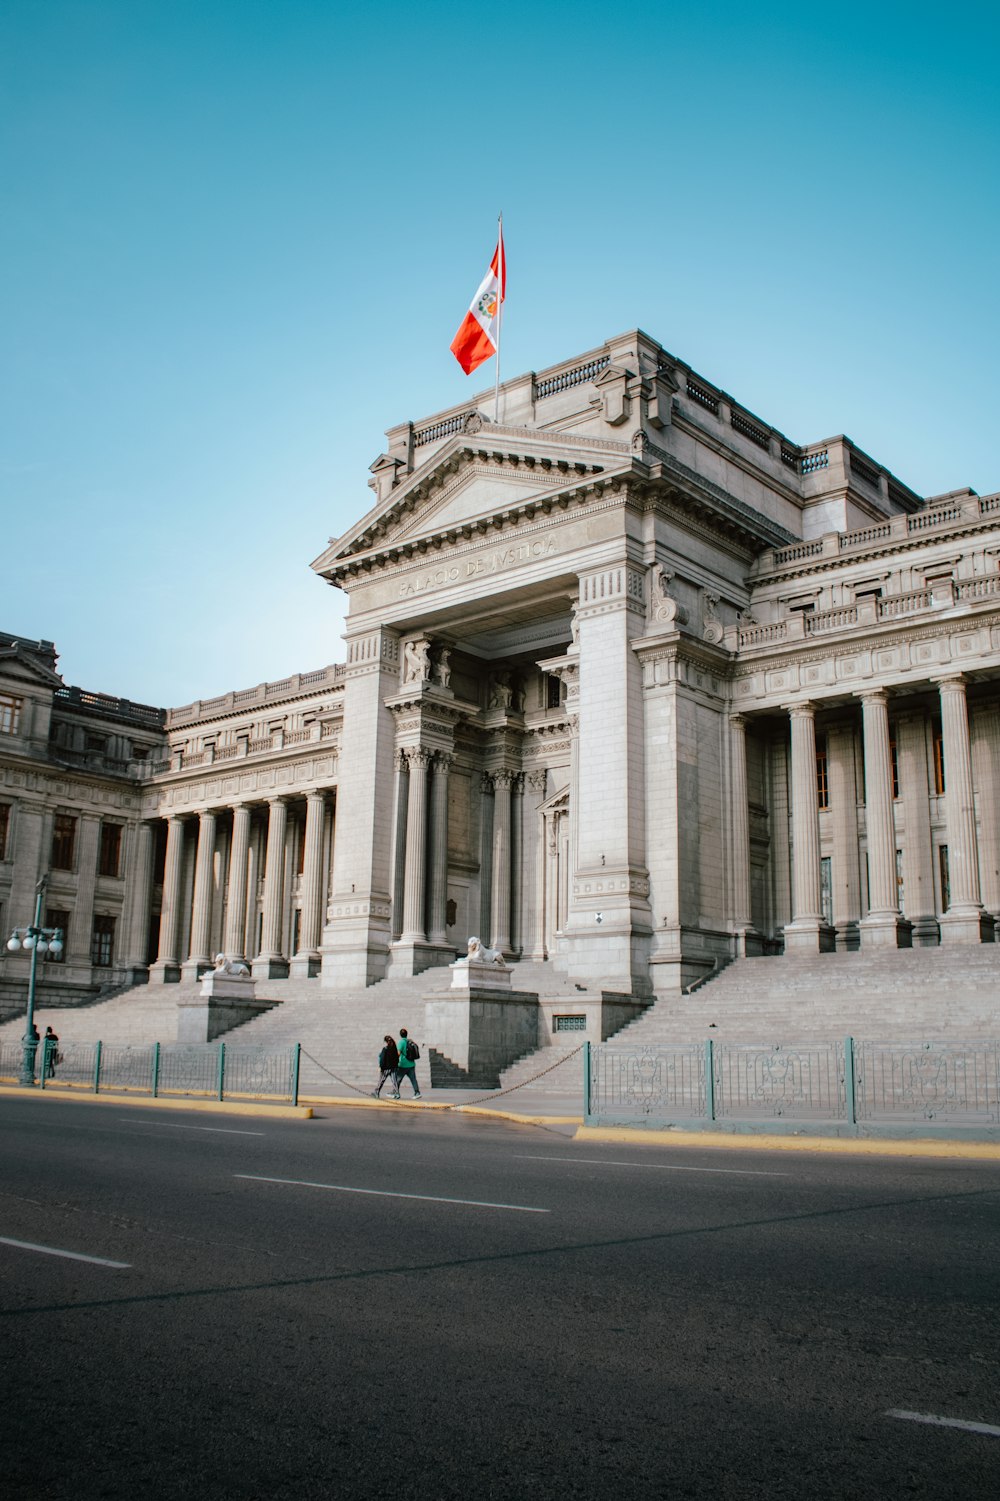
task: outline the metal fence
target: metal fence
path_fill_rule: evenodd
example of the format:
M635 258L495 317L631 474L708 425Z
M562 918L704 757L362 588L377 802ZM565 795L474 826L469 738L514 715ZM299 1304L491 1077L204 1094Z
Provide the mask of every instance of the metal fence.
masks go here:
M187 1096L219 1099L267 1099L298 1104L301 1045L278 1049L215 1044L114 1044L99 1042L62 1044L51 1074L43 1065L43 1049L39 1046L35 1060L35 1083L42 1088L63 1088L93 1092L125 1092L161 1096ZM0 1080L17 1083L23 1068L23 1044L6 1040L0 1046Z
M585 1048L585 1118L588 1124L679 1125L751 1130L801 1131L806 1128L834 1134L907 1135L944 1134L1000 1138L1000 1039L905 1042L858 1041L850 1036L839 1042L756 1046L715 1042L625 1050L608 1043Z

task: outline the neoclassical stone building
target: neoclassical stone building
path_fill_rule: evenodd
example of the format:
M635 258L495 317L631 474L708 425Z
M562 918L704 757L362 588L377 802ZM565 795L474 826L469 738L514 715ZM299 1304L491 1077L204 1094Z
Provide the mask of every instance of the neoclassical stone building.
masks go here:
M26 921L25 900L51 851L49 822L70 804L98 827L79 840L75 896L65 894L83 984L87 926L103 900L121 926L109 979L193 977L219 948L250 960L256 974L312 976L334 992L449 962L474 932L510 955L548 961L578 981L641 997L677 991L735 955L993 941L1000 902L1000 498L963 490L923 499L842 435L800 446L638 331L549 370L505 383L496 422L491 397L391 429L370 473L376 504L311 565L349 598L345 663L173 710L134 728L143 754L99 767L66 762L65 729L25 741L0 733L0 805L8 807L0 892L5 921ZM51 698L53 721L78 725L86 705L68 701L49 660L49 687L0 678L8 700ZM123 826L120 890L90 870L108 821Z

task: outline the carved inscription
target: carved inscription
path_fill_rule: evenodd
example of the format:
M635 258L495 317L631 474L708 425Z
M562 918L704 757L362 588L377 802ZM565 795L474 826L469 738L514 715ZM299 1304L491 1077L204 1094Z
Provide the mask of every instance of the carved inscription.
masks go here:
M443 564L399 584L399 597L409 597L440 588L463 579L492 575L504 571L521 563L550 556L557 551L555 537L550 534L544 537L521 541L453 564Z

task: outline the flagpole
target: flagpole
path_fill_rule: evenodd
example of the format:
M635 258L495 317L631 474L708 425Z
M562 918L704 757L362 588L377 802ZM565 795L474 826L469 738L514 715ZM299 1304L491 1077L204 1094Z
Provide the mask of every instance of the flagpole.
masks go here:
M502 311L504 292L505 272L505 262L502 232L502 210L498 217L498 245L497 260L498 292L497 335L494 424L499 424L500 359L501 347Z

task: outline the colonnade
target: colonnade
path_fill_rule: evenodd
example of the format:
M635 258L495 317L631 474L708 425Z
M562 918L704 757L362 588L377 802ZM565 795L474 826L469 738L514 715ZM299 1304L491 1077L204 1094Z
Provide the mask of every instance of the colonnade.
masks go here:
M853 762L854 724L837 722L827 735L831 861L833 866L832 911L824 915L821 886L820 808L817 787L816 702L790 705L791 920L783 926L786 953L828 950L854 926L862 947L894 946L911 942L975 943L993 935L993 916L1000 912L1000 839L997 778L1000 771L1000 706L990 703L978 711L976 744L972 741L965 678L955 674L938 679L944 783L940 798L944 810L947 887L946 909L936 914L925 714L904 709L896 721L897 787L894 791L889 690L877 688L855 695L861 711L868 908L862 917L857 775ZM750 720L742 713L730 717L733 853L733 918L737 933L752 930L746 734ZM897 857L896 793L902 808L902 852ZM900 885L905 894L906 917L900 909ZM974 779L974 760L978 760L980 776Z
M230 807L202 810L196 816L172 814L167 817L158 953L150 969L151 980L194 979L212 964L217 943L230 959L250 962L255 976L314 975L318 969L333 837L330 794L316 788L304 794L304 829L300 811L292 828L289 822L290 804L301 804L302 799L278 794L259 804L238 803ZM148 926L152 870L153 824L140 825L137 876L145 916L132 924L136 944ZM197 819L192 881L185 882L185 869L190 865L187 829Z

